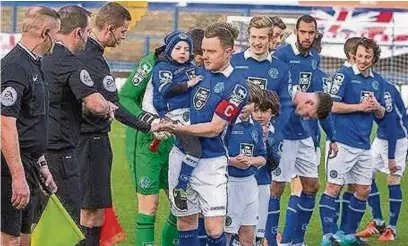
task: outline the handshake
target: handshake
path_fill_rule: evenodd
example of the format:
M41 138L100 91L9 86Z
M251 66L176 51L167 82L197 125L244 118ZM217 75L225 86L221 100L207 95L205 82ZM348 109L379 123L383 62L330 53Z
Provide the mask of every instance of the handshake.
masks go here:
M182 125L179 121L174 121L166 117L160 119L157 115L155 115L145 112L140 116L141 120L145 121L145 122L150 124L151 126L150 132L154 133L155 138L159 140L163 140L167 139L173 135L171 134L177 132Z

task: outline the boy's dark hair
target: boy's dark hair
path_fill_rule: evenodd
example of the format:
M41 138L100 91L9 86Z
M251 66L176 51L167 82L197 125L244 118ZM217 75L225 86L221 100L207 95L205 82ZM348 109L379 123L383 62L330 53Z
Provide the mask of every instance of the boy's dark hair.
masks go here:
M349 52L352 52L357 44L358 44L361 39L360 37L352 37L348 39L347 39L344 45L344 47L343 49L348 61L350 59Z
M332 110L333 102L332 98L328 93L320 92L315 92L317 95L319 104L317 110L317 118L321 120L326 119L331 111Z
M248 83L249 91L249 98L248 103L249 103L253 102L255 105L255 107L259 107L261 105L263 97L263 91L259 86L252 83Z
M265 112L269 110L270 109L272 114L275 116L279 115L280 107L280 101L279 97L275 91L265 90L263 90L263 95L261 104L259 106L259 110L263 112Z

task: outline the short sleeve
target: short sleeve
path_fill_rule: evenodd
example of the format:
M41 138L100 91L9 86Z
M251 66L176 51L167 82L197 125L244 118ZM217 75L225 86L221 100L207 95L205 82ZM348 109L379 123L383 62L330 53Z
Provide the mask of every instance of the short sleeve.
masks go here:
M96 93L98 92L96 88L95 89L95 84L90 75L88 71L84 68L80 68L75 71L69 76L68 80L68 84L71 89L77 100L80 100L91 94Z
M1 89L1 115L13 117L18 118L23 100L24 95L27 89L28 81L28 77L25 71L21 66L17 65L12 65L10 64L1 72L2 76Z

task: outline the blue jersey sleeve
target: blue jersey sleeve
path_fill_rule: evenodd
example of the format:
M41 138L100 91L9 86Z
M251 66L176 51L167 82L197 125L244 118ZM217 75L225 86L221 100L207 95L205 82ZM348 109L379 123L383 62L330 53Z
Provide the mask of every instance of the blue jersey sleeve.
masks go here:
M320 120L320 124L325 132L327 136L327 138L331 141L336 141L334 125L332 114L329 114L329 115L326 119L322 120Z
M344 99L343 98L345 95L347 83L347 76L345 75L345 71L342 69L340 69L333 77L331 81L331 84L329 92L331 95L334 101L339 102L340 102Z
M385 121L387 134L388 148L388 158L391 159L395 159L395 154L397 139L397 130L396 117L395 112L390 111L390 112L387 111L384 117L385 117Z
M229 90L225 92L222 99L216 108L215 113L217 115L221 118L229 122L234 122L244 105L246 105L248 101L249 94L249 90L247 84L242 83L237 83Z
M279 60L283 62L287 63L286 59L287 55L286 56L286 51L285 47L287 46L285 46L278 48L273 54L274 58L275 57Z

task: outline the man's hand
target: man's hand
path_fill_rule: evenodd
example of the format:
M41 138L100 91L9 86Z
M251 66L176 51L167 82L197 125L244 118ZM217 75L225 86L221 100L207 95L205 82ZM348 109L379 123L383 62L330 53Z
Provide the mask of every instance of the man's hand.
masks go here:
M40 173L44 179L45 186L47 187L49 192L54 193L57 191L57 187L53 179L53 177L49 170L48 166L47 165L42 167L41 166ZM42 191L47 195L49 195L45 192L47 191Z
M199 75L188 81L187 82L189 88L193 87L194 86L204 79L204 77L200 75Z
M338 147L336 142L331 142L329 145L328 158L331 159L336 157L338 153Z
M399 169L400 171L400 167L398 165L397 167L396 160L394 159L389 159L388 163L388 167L390 171L391 174L393 174L397 172Z
M113 120L114 118L114 111L118 109L118 106L113 103L109 101L108 102L109 107L109 111L107 115L107 118L108 116L109 120Z
M12 178L12 196L11 201L13 206L17 209L22 209L28 205L30 198L30 190L25 177L23 172L23 174L16 178Z
M153 132L154 135L156 139L161 140L165 140L171 137L172 135L172 134L166 131L163 131L159 132Z

